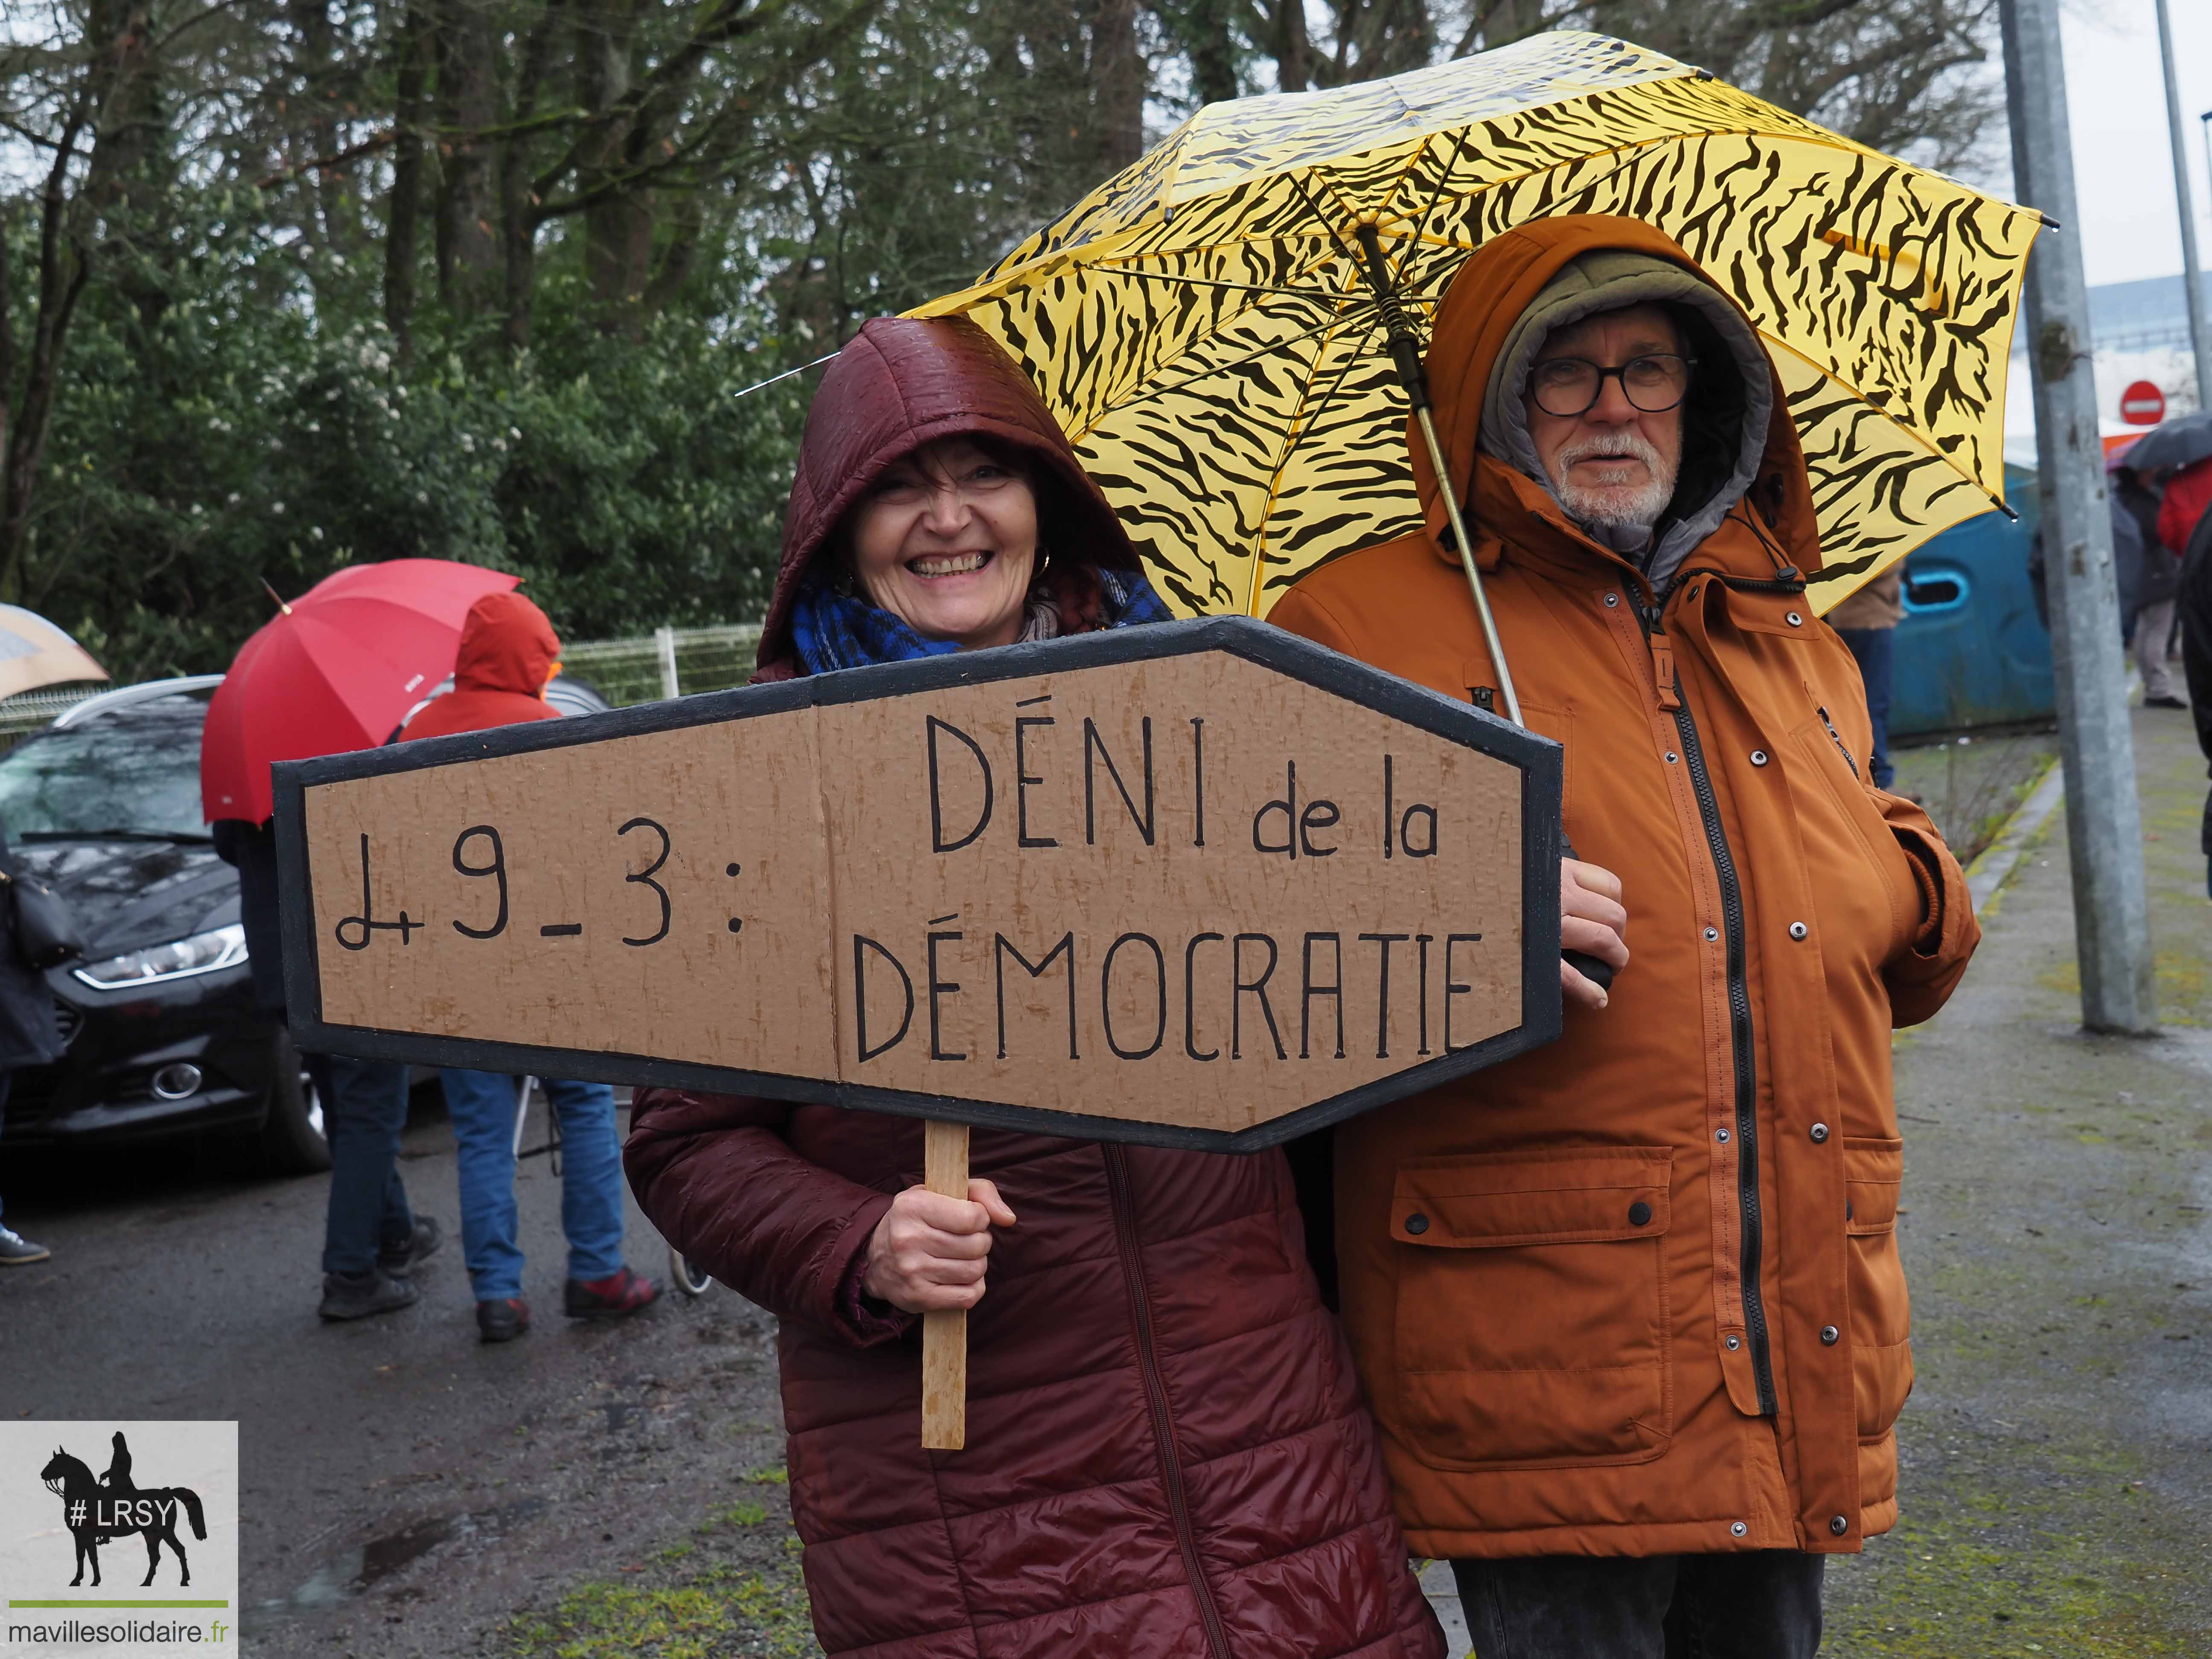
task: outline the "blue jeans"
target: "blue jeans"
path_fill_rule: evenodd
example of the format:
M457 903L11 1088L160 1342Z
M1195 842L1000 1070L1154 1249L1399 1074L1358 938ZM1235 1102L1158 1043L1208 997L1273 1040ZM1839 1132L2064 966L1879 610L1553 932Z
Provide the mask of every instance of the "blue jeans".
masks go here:
M1877 788L1888 790L1895 775L1889 754L1887 726L1892 693L1894 628L1875 629L1841 629L1837 631L1860 665L1873 734L1873 751L1869 763L1870 780Z
M1451 1564L1471 1637L1480 1659L1814 1659L1821 1638L1824 1557L1787 1550L1640 1558L1540 1557L1455 1560Z
M520 1297L524 1256L518 1242L518 1211L514 1190L516 1079L503 1074L447 1068L441 1076L459 1147L458 1167L464 1255L477 1301L494 1301ZM624 1225L624 1190L611 1088L603 1084L545 1079L542 1085L559 1118L562 1135L562 1226L568 1247L567 1277L588 1282L620 1271Z
M308 1057L309 1068L321 1094L332 1164L322 1267L325 1273L356 1275L374 1270L380 1249L398 1247L411 1238L414 1219L397 1166L398 1147L409 1107L405 1065L325 1054Z

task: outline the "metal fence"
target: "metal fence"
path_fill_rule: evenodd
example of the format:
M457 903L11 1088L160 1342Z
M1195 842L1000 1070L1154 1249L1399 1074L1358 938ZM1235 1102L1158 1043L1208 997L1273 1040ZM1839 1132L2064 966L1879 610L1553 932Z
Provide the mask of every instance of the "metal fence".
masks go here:
M744 684L751 672L761 630L757 624L686 629L663 629L644 638L572 643L563 647L563 673L588 683L611 704L618 707ZM65 709L108 687L94 684L42 690L0 700L0 753L23 737L45 727Z
M757 624L691 629L662 629L647 638L575 643L563 647L563 673L591 684L611 704L620 706L743 685L751 675L761 630Z

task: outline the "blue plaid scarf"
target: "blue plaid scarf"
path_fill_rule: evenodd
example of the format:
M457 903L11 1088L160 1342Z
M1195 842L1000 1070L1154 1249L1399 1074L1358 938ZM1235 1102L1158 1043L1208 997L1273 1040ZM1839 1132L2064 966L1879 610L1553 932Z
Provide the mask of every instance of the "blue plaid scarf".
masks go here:
M794 647L808 673L942 655L960 649L955 641L924 639L900 619L856 594L841 593L819 570L805 577L790 617ZM1061 581L1051 572L1036 595L1048 602L1054 615L1055 633L1068 634L1164 622L1172 617L1141 571L1080 566Z

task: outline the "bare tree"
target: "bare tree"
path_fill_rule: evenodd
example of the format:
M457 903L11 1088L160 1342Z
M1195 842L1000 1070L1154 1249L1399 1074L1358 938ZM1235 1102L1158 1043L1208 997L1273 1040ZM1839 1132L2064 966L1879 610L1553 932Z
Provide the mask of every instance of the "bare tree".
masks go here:
M1345 84L1498 47L1555 27L1585 28L1634 40L1711 70L1716 76L1880 149L1921 151L1919 157L1942 167L1959 165L1981 140L2002 104L1994 81L1976 74L1993 48L1995 0L1334 0L1311 13L1303 0L1247 0L1241 13L1200 0L1160 0L1173 37L1189 58L1204 97L1220 96L1225 82L1218 68L1200 76L1196 67L1249 58L1272 61L1273 84L1284 90ZM1327 28L1313 33L1309 17L1326 17Z
M0 120L40 164L40 180L30 202L0 210L0 594L20 595L23 545L73 319L99 257L125 252L134 217L149 210L146 165L160 147L156 40L149 0L95 0L81 14L58 9L43 37L11 41L0 53L0 81L10 100ZM35 249L33 290L19 301L7 289L15 211L22 211ZM15 319L19 310L28 316L27 339L18 340Z

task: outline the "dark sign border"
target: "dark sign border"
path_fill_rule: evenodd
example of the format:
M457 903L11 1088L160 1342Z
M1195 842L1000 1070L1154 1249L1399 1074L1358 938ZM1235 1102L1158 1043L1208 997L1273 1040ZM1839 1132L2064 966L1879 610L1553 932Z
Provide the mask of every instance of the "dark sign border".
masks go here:
M759 1097L962 1122L1004 1130L1192 1150L1253 1152L1447 1083L1556 1039L1561 1029L1558 893L1563 754L1559 744L1483 711L1249 617L1196 619L850 670L552 721L537 722L273 765L285 981L291 1032L301 1049L426 1065ZM321 1019L319 944L313 924L304 819L306 790L321 785L786 712L1207 652L1236 656L1516 767L1522 775L1522 1023L1514 1029L1245 1130L1229 1132L1156 1124L598 1050L576 1050L328 1024Z

